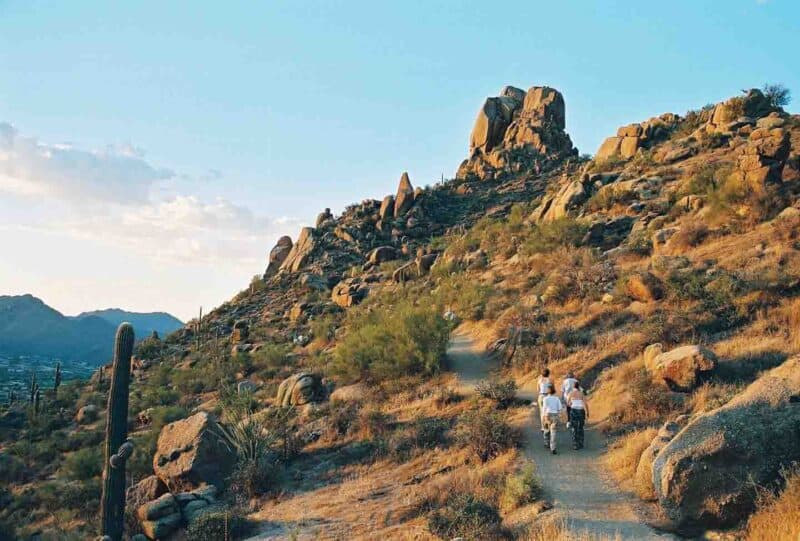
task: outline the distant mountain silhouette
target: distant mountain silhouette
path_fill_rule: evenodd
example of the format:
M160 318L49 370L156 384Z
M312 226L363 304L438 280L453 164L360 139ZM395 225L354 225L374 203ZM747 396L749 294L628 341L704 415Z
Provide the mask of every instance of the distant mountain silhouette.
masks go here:
M164 335L182 326L180 321L166 313L140 314L116 309L87 312L75 317L65 316L31 294L15 296L0 296L0 353L8 355L35 355L101 363L109 360L116 328L121 321L128 321L133 324L138 338L149 336L154 329Z
M168 313L162 312L139 313L131 312L116 308L111 308L107 309L91 311L82 313L75 317L78 319L86 319L94 317L100 318L112 324L115 328L121 323L127 321L133 325L137 339L141 339L150 336L154 330L161 336L168 334L182 327L184 323Z

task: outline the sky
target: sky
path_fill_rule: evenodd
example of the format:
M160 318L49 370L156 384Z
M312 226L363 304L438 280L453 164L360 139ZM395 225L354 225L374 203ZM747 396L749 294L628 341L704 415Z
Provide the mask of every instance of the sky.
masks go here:
M269 250L280 235L296 236L326 206L338 213L349 203L394 192L401 172L408 171L414 185L426 185L453 174L467 154L469 132L481 102L505 86L552 85L566 96L567 130L582 153L592 153L618 126L667 112L683 113L771 81L788 86L800 102L800 3L793 0L639 1L406 1L139 2L0 0L0 294L32 293L67 315L110 306L139 311L165 310L185 319L227 300L264 270Z

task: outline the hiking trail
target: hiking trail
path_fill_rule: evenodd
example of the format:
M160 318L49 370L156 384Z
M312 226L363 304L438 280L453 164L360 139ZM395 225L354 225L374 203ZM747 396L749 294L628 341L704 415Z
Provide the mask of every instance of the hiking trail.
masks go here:
M571 445L571 435L564 424L559 425L558 440L558 455L553 455L544 447L537 410L534 405L521 421L524 437L524 455L535 462L537 474L544 488L545 497L555 508L547 513L563 519L571 533L595 535L623 540L656 540L663 541L675 539L672 535L658 532L644 523L636 510L636 500L618 489L602 469L601 460L605 447L604 436L596 429L587 425L585 435L585 448L575 452ZM468 334L455 333L448 349L449 368L457 374L464 389L472 391L476 383L487 376L493 367L487 356ZM519 389L517 394L521 398L536 402L536 391L534 383Z

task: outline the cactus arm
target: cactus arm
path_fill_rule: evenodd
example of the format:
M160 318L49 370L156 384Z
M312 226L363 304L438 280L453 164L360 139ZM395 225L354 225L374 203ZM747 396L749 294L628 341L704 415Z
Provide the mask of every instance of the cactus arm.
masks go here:
M112 375L108 399L102 496L101 503L101 534L107 536L113 541L121 541L123 534L125 498L125 462L133 447L127 440L128 406L131 358L134 342L134 328L128 323L122 323L118 328L115 341Z

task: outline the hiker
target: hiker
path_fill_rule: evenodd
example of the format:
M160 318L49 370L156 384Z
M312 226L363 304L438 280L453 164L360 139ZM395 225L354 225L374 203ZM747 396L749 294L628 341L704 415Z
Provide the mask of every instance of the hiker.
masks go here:
M561 412L563 408L561 400L556 393L555 387L551 384L548 390L548 394L542 399L542 423L543 435L545 447L550 449L553 455L557 454L556 447L556 435L558 420Z
M573 438L573 449L577 450L583 448L584 444L584 426L589 414L588 404L583 389L580 382L576 381L572 390L567 397L567 402L570 414L569 420Z
M550 372L548 368L544 368L542 371L537 383L538 391L537 399L537 403L539 407L540 417L541 419L543 417L543 413L542 402L544 397L548 395L549 389L552 385L550 378ZM544 426L544 423L541 424Z
M562 383L561 392L564 402L566 406L567 420L567 428L570 428L570 406L568 400L568 396L573 389L576 382L578 381L575 377L573 372L569 371L566 376Z

